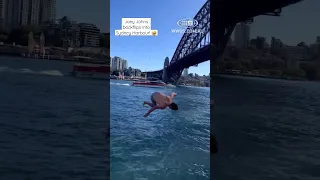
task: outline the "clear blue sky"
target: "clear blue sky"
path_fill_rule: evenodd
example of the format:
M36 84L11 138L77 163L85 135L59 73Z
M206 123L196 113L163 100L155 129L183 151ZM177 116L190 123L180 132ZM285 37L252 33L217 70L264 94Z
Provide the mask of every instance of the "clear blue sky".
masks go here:
M140 69L143 71L157 70L162 69L165 57L169 57L170 60L183 34L175 34L171 33L171 29L180 29L176 22L183 18L193 18L207 0L163 0L154 2L147 0L132 1L124 0L111 0L110 8L111 8L110 30L111 36L111 56L119 56L127 60L129 66ZM152 29L157 29L159 35L155 37L124 37L114 36L114 30L121 29L121 18L131 18L129 17L144 18L151 18ZM210 65L208 61L201 64L197 67L191 67L189 70L190 73L196 73L200 75L204 74L208 75L210 71Z
M132 1L126 0L111 0L110 6L107 0L96 0L92 1L84 0L57 0L57 17L67 16L76 21L96 24L100 28L102 32L109 32L114 33L114 30L121 28L121 17L152 17L152 28L159 30L159 37L117 37L111 36L111 56L120 56L128 60L130 66L144 70L154 70L161 69L166 56L171 58L182 35L175 34L171 34L170 28L178 28L176 23L179 19L186 18L193 18L206 0L163 0L152 3L145 0ZM300 42L303 41L309 44L315 42L316 36L320 36L320 25L319 21L320 13L319 9L320 5L320 0L306 0L300 3L284 8L281 17L260 16L256 17L251 27L251 38L258 36L265 36L270 44L271 35L279 38L285 43L289 45L295 45ZM197 67L193 67L188 71L200 74L208 74L209 70L209 62L204 62Z

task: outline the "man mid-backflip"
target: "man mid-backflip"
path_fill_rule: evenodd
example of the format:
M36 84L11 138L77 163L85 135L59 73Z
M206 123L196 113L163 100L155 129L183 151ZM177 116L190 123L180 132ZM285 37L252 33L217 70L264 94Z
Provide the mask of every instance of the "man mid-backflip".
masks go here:
M152 112L157 109L164 109L167 107L168 107L173 110L178 110L178 106L177 104L173 102L173 98L177 95L176 93L172 92L170 96L168 96L162 93L158 92L154 92L151 96L151 102L144 101L143 105L147 104L148 105L152 108L143 116L146 117Z

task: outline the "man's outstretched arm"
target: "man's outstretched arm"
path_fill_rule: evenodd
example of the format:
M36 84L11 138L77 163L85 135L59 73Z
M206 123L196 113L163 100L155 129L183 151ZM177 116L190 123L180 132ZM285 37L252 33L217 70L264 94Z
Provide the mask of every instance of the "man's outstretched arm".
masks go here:
M146 117L152 112L157 109L159 109L159 107L157 106L153 106L155 107L150 108L150 110L143 116Z
M150 109L144 116L145 117L146 117L152 112L157 109L164 109L168 106L166 105L161 106L157 105L159 106L155 106Z

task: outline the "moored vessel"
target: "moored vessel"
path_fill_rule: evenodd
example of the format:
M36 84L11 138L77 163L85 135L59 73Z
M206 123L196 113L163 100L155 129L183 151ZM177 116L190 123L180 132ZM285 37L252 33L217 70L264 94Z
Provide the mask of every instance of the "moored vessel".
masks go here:
M166 87L167 85L167 84L159 80L136 80L138 81L133 81L132 86L147 87Z
M75 64L71 73L71 75L72 75L76 77L83 78L102 79L110 79L110 67L109 65L97 64Z

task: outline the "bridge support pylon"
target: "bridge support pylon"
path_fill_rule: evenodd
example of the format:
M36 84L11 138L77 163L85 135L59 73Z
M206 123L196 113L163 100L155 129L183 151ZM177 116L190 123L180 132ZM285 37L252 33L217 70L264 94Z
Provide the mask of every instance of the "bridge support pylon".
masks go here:
M163 71L162 76L162 80L163 82L167 82L168 81L167 78L168 76L167 75L168 71L167 73L167 68L169 65L169 59L170 58L166 57L164 63Z

